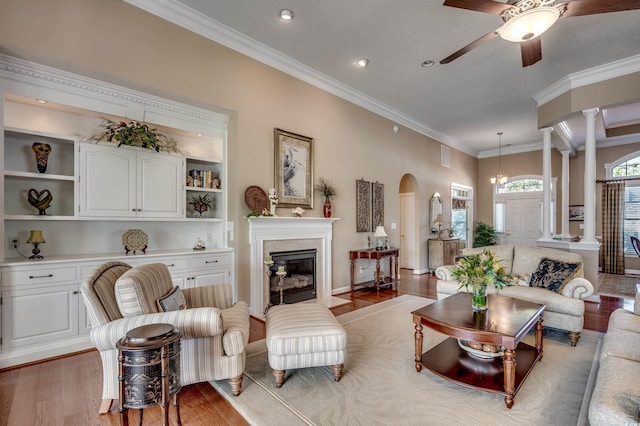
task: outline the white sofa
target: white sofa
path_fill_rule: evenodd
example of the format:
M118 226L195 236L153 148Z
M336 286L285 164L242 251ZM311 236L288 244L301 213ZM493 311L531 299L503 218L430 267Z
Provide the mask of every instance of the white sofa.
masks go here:
M583 299L593 294L594 288L590 282L583 278L582 267L578 272L576 277L563 286L561 294L547 289L529 286L529 277L537 268L540 261L544 258L565 262L582 264L582 258L579 254L541 247L505 245L463 249L462 255L480 254L486 249L495 253L495 257L505 269L507 273L511 273L519 278L516 285L505 287L498 291L492 287L487 288L488 293L496 293L532 302L546 305L544 316L544 326L567 330L572 347L577 344L584 324L584 314L585 308ZM467 291L463 288L459 290L459 284L452 276L453 265L446 265L436 268L437 284L437 296L439 300L456 293Z
M623 309L618 309L611 314L601 353L598 373L596 382L589 407L589 421L591 426L618 425L640 425L640 293L636 293L634 312Z

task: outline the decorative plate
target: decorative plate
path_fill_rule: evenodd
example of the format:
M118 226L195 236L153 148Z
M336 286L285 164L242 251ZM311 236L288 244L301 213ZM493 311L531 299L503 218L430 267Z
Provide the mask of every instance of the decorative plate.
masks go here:
M245 196L245 202L247 206L251 211L260 212L267 208L269 203L267 195L261 187L255 186L249 186L245 191L244 198Z
M122 242L125 247L126 252L133 251L134 253L138 250L145 252L147 247L148 241L148 237L146 233L139 229L129 229L123 234L122 238Z
M481 350L471 348L466 340L457 339L459 346L470 354L478 358L487 359L491 359L504 356L504 348L501 347L498 352L489 352Z

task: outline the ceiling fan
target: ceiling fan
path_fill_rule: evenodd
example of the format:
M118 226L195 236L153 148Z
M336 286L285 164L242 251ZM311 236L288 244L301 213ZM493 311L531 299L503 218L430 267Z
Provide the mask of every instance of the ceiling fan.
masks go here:
M520 43L523 68L532 65L542 59L541 41L539 36L553 25L560 18L640 9L640 0L575 0L556 4L556 0L510 0L506 3L490 0L446 0L442 3L446 6L499 15L504 22L502 26L479 38L441 61L440 64L446 64L456 59L480 45L498 36L506 40Z

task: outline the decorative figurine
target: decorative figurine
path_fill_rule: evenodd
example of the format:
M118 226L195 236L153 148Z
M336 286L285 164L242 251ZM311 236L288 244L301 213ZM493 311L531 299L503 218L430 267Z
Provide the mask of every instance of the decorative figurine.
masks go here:
M46 215L46 209L49 208L51 202L53 198L51 192L47 189L40 191L32 188L28 190L28 200L30 204L34 207L38 209L40 215Z
M268 192L269 192L268 197L270 205L270 214L276 217L275 210L278 203L278 199L275 188L270 188Z
M302 217L302 214L306 211L300 207L295 207L297 208L292 209L292 213L296 216L294 217Z

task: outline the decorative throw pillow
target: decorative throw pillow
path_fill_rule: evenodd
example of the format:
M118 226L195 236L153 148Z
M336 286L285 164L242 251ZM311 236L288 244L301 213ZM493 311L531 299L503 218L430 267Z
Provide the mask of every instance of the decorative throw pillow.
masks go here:
M186 301L182 292L178 285L168 293L157 300L158 307L161 311L165 312L186 309Z
M547 258L543 258L538 265L536 271L531 275L530 286L542 288L556 292L561 293L565 284L578 275L582 264L580 263L568 263Z

